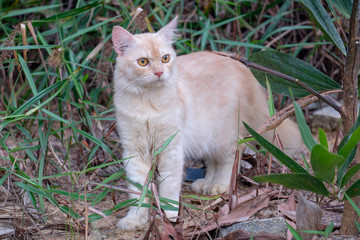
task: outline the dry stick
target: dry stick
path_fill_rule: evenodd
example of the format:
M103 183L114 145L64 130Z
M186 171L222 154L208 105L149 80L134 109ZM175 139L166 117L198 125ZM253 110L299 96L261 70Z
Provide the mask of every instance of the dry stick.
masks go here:
M251 62L244 58L233 55L228 55L223 53L215 52L211 52L215 54L216 54L233 59L242 63L247 67L253 68L262 71L282 78L296 84L305 89L332 107L341 114L343 114L343 110L334 102L330 99L322 95L313 89L297 79L294 78L287 75L268 68L262 66L258 64Z
M257 128L256 132L260 134L264 133L277 127L287 118L294 113L294 109L293 104L291 104L286 107L285 107L274 115L274 116L267 120L264 124ZM309 95L309 96L304 97L296 101L298 105L302 108L303 108L319 99L318 98L318 97L313 95ZM343 91L341 90L331 90L323 92L322 91L322 95L327 95L335 93L340 93Z

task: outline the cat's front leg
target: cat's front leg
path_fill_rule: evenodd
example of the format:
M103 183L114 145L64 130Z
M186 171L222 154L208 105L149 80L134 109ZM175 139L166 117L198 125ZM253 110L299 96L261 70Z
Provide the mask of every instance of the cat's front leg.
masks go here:
M174 141L174 145L168 147L165 151L161 153L159 157L160 161L158 162L159 178L158 176L159 186L159 195L162 197L177 201L179 201L179 198L181 190L182 180L183 174L184 156L182 146L180 142L175 143ZM169 211L165 211L166 215L171 221L175 221L179 211L173 211L167 210Z
M148 221L149 215L149 209L144 207L139 208L139 209L135 206L130 206L127 215L118 221L117 226L119 229L126 230L143 229ZM139 184L144 184L149 171L151 166L148 162L143 159L139 157L133 157L126 161L125 164L126 176L134 182L141 183ZM139 192L142 191L131 183L128 183L128 189ZM129 199L137 198L138 199L140 195L134 194L129 194ZM144 202L148 202L147 201L146 197Z

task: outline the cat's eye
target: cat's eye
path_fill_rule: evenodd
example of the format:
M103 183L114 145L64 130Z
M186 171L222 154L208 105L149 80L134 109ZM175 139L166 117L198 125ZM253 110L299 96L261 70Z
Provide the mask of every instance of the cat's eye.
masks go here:
M148 59L144 58L139 58L137 61L140 66L146 66L148 63L149 62Z
M168 54L164 55L162 58L162 62L164 63L168 63L170 60L170 55Z

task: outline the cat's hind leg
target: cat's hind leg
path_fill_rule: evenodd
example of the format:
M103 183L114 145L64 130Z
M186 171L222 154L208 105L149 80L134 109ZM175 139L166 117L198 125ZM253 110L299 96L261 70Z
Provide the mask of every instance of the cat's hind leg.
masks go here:
M197 192L201 194L206 194L212 185L214 180L217 166L216 160L212 158L207 158L207 164L206 173L204 178L198 179L191 185L192 190Z
M211 195L217 195L225 192L229 190L230 183L232 170L235 158L236 149L236 145L234 145L234 148L227 151L218 151L223 154L217 154L207 157L208 163L207 168L207 172L204 179L200 179L195 181L192 185L192 189L197 192L202 194ZM239 146L240 157L245 147L246 146Z

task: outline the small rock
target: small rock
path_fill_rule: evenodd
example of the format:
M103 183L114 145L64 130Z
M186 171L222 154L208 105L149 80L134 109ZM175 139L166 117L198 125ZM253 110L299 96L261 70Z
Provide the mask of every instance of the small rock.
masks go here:
M337 111L330 107L326 107L316 111L313 113L312 128L316 128L316 129L320 127L326 131L333 131L337 129L338 127L339 121L341 117L339 113Z
M278 235L283 237L286 238L287 236L287 228L285 218L281 217L274 217L276 218L262 219L261 219L249 221L238 223L236 223L232 225L221 229L220 232L220 237L224 237L228 234L237 230L241 229L245 230L249 232L256 233L265 232Z

